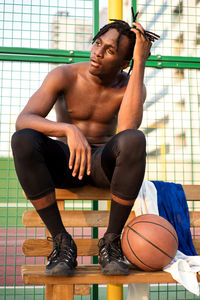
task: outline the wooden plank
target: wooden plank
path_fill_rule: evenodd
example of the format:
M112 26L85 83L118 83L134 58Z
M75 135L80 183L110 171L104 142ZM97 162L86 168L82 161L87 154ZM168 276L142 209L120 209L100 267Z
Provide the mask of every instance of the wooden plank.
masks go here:
M199 256L200 254L200 238L196 239L193 239L193 243L196 251Z
M88 185L89 186L78 187L80 188L61 189L56 189L56 199L59 200L78 200L76 199L85 200L110 200L111 198L111 194L109 189L104 189Z
M74 294L77 295L90 295L91 290L90 285L86 285L87 284L83 285L75 285Z
M52 249L53 243L45 239L28 239L24 241L22 248L23 254L28 257L38 256L40 257L47 256L51 253ZM78 256L97 256L98 254L98 239L75 239L75 244L76 242L77 248Z
M190 218L190 227L200 227L200 211L191 211L189 212Z
M109 215L109 211L61 211L61 216L65 227L107 227ZM41 219L35 210L29 210L25 211L22 218L23 224L26 227L43 227L45 226ZM190 211L190 221L191 227L200 227L200 212L196 211L192 211L191 213ZM128 220L128 221L135 217L135 214L133 210Z
M106 227L108 222L108 212L106 211L95 211L97 212L89 211L61 211L61 215L63 223L65 227L92 227L96 226L101 227ZM24 212L22 220L24 226L29 227L43 227L45 226L36 211L32 210L30 210Z
M90 211L61 211L61 216L65 227L91 227L95 226L102 227L106 227L108 222L108 212L102 211L98 211L94 212ZM29 227L43 227L45 226L36 211L32 210L30 210L24 212L22 220L24 226Z
M111 198L111 194L109 189L103 189L91 186L88 186L90 185L78 188L73 188L65 190L66 189L56 189L56 196L57 200L78 200L76 199L85 200L110 200ZM194 201L200 201L200 185L183 185L183 187L187 200L189 201L193 200Z
M184 193L185 191L186 199L189 201L200 201L200 185L183 185Z
M39 257L47 256L51 253L52 249L52 243L44 239L28 239L24 241L22 248L23 254L28 257L38 256ZM98 239L75 239L75 242L77 246L78 256L98 256ZM194 246L198 254L200 254L200 239L193 239Z
M176 281L172 278L171 274L163 271L151 272L146 272L132 269L129 275L119 276L106 276L102 274L99 265L81 265L76 268L75 272L73 277L62 277L46 276L44 273L45 266L39 265L31 265L27 266L22 266L22 274L23 280L25 284L37 284L35 285L52 284L64 285L71 284L110 284L145 283L175 283ZM197 279L200 279L199 275Z
M109 215L109 211L61 211L61 215L63 223L65 227L107 227ZM41 219L35 210L29 210L24 212L22 219L23 225L26 227L43 227L45 226ZM135 216L135 212L132 212L128 220L130 220Z

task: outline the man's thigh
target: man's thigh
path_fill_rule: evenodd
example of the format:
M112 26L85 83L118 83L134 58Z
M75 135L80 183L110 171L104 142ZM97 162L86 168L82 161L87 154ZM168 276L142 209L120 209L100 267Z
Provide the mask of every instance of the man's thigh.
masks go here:
M72 171L69 167L69 161L70 153L68 145L60 141L49 138L46 145L47 151L46 150L45 160L53 181L56 188L67 188L85 185L88 182L85 174L83 178L81 181L76 177L78 176L74 177L72 175Z
M105 146L102 146L97 148L93 147L92 148L91 167L91 175L89 179L89 183L95 186L103 188L109 188L110 186L110 182L107 176L106 175L104 170L102 166L102 154L104 150Z
M75 177L72 176L72 170L69 169L68 164L70 155L68 146L62 142L57 141L58 146L63 150L64 156L60 154L59 160L59 164L57 166L53 165L54 173L56 169L55 177L54 181L57 187L63 188L76 187L83 186L89 184L99 187L104 188L110 188L110 181L107 176L103 167L102 161L102 157L106 161L106 165L109 171L109 175L113 173L115 162L113 162L113 156L112 151L108 151L110 150L109 144L104 146L98 147L91 146L91 173L89 177L85 172L82 180L79 180L77 176Z

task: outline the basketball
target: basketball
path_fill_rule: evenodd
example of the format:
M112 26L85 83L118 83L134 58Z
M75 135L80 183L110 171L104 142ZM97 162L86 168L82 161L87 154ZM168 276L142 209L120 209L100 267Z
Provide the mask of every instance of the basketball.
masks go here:
M162 217L156 215L150 214L145 214L137 217L131 220L125 227L123 232L121 241L122 247L123 252L128 261L143 270L148 271L156 271L161 269L169 264L175 256L178 248L178 238L176 232L174 228L167 220Z

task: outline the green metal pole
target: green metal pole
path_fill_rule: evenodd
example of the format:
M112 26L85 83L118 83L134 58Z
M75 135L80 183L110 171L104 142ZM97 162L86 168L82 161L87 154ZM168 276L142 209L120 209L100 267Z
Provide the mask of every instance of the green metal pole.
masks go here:
M93 35L96 35L99 30L99 0L94 0L93 15L93 21L94 19L93 25L94 23L93 30Z
M137 1L136 0L132 0L132 6L135 13L137 12Z

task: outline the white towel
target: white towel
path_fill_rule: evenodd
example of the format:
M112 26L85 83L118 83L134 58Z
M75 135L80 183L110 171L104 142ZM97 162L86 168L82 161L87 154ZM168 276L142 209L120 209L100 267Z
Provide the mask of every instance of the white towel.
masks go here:
M128 290L127 299L130 300L148 300L149 298L149 284L142 284L138 283L136 284L128 284Z
M200 256L185 256L182 252L178 251L175 257L171 263L162 270L169 272L176 281L184 286L188 290L198 296L200 295L199 285L197 279L196 272L200 271ZM155 187L153 183L149 181L144 181L141 187L140 191L136 200L133 208L135 212L136 216L143 214L149 213L159 215L157 201L157 192ZM127 300L131 300L135 299L140 300L145 300L149 299L149 284L128 284L128 291Z
M197 274L200 270L200 256L187 256L178 250L175 257L169 265L162 269L165 271L169 273L171 273L172 277L179 283L183 285L187 290L196 295L199 296L200 294L199 286L197 278Z
M159 215L157 201L157 192L155 187L153 183L149 181L143 181L142 185L137 198L135 201L133 208L133 209L135 212L136 216L149 213Z

